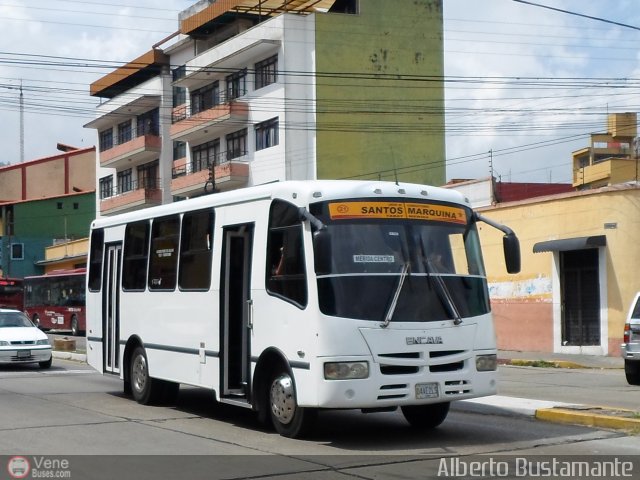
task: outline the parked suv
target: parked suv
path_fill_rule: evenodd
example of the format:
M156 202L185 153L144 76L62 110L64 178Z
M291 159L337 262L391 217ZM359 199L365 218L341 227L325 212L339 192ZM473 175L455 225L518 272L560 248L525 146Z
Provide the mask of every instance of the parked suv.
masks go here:
M637 293L633 301L630 306L624 329L624 342L621 346L622 353L625 363L625 374L628 383L632 385L640 385L640 293Z

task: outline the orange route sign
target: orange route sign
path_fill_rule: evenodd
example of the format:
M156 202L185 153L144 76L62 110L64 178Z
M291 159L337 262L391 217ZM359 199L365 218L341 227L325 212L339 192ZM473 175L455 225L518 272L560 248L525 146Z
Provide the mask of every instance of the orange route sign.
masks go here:
M356 201L352 202L335 202L328 205L331 220L352 219L402 219L438 221L462 224L467 224L467 214L465 209L460 207L435 204L397 202Z

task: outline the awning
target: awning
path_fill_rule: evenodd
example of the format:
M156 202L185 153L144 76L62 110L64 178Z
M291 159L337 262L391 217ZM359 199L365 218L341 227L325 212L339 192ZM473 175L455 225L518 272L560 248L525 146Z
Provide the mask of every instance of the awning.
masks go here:
M578 237L566 239L553 240L535 243L533 247L533 253L576 250L602 247L606 246L606 235L598 235L596 236L592 236Z

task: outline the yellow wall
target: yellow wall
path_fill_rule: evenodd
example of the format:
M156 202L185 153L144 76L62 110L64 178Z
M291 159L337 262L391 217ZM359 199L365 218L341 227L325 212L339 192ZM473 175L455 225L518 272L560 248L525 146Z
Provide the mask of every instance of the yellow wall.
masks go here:
M607 240L605 250L608 327L608 355L617 355L628 307L636 292L640 290L640 277L637 273L640 262L640 243L637 236L640 231L640 188L627 184L599 189L500 205L481 210L481 214L512 227L520 239L522 258L522 272L516 275L508 275L505 270L502 249L502 234L490 226L479 224L493 303L502 314L511 311L518 314L520 318L496 318L496 322L504 322L502 331L515 335L519 331L519 338L501 339L504 348L511 348L520 344L527 351L527 346L544 344L548 347L552 333L547 330L553 327L553 318L543 318L553 314L552 301L553 252L533 253L533 244L549 240L598 235L605 235ZM605 228L605 224L616 224L616 228Z
M54 270L67 269L73 269L78 264L87 262L87 258L89 243L89 239L85 238L48 247L45 250L45 261L60 260L55 263L45 266L45 273L49 273Z

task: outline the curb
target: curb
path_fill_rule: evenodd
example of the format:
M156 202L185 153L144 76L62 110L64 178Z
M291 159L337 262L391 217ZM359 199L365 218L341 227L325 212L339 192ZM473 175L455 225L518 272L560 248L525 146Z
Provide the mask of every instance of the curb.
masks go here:
M552 422L574 424L612 429L636 430L640 431L640 415L637 411L618 409L612 409L604 407L581 407L579 411L566 408L539 409L534 416L538 419ZM608 412L612 414L599 413L597 412Z
M508 416L521 416L530 417L549 422L589 426L601 428L640 431L640 411L609 407L597 407L523 398L495 395L493 396L457 401L452 404L453 410L474 413Z
M68 352L53 350L52 352L53 358L83 362L86 362L86 354L82 354L73 352Z

